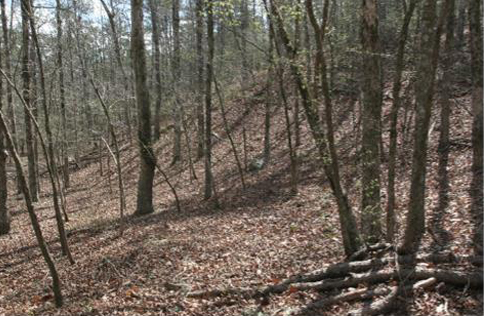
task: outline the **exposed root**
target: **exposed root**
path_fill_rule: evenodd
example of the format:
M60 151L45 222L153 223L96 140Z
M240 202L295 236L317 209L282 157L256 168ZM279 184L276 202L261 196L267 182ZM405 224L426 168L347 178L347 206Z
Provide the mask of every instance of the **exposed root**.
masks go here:
M465 272L436 269L431 269L421 268L384 271L377 271L382 267L393 260L384 258L378 259L337 264L315 272L290 278L278 284L259 288L226 288L188 292L186 297L197 298L209 298L231 296L240 296L247 299L251 298L255 299L267 297L273 294L280 294L286 291L301 291L314 290L322 292L335 289L341 289L360 286L362 284L366 285L383 283L392 280L402 281L399 279L405 275L405 280L409 279L417 281L422 280L426 282L416 282L420 286L424 286L428 282L432 283L439 282L443 282L448 285L477 288L482 288L483 282L483 275L482 271L474 272ZM451 257L447 256L439 257L432 256L427 259L447 261ZM346 296L342 296L338 299L346 299ZM348 298L354 297L349 294ZM452 261L456 258L452 257ZM371 272L364 272L372 270Z

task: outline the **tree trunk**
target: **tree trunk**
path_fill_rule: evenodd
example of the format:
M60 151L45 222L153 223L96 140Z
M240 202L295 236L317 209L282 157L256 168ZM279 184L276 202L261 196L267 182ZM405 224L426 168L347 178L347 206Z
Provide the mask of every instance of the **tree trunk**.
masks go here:
M1 14L3 34L3 41L5 57L5 67L7 75L11 76L11 63L10 41L9 30L7 25L6 4L6 0L0 0L1 6ZM13 106L12 89L8 84L6 88L7 104L7 111L10 122L12 132L12 136L15 144L18 142L17 137L17 130L15 114ZM13 11L13 8L10 10Z
M1 6L1 16L2 22L3 36L5 59L5 67L6 71L9 76L11 75L11 54L10 49L11 39L7 22L6 7L5 0L0 0ZM17 149L18 143L17 122L14 107L12 95L12 89L8 84L6 88L7 106L7 115L9 119L14 143ZM18 173L16 179L17 187L17 192L21 193L20 185L18 181L19 177ZM11 13L15 10L11 7Z
M154 131L154 139L157 140L160 138L161 110L162 102L162 85L160 68L161 62L161 55L160 40L161 34L158 22L159 21L157 5L154 0L149 0L149 4L151 13L152 33L153 48L154 52L154 64L153 64L155 75L155 83L156 99L155 108Z
M472 112L473 116L472 137L473 154L472 167L472 180L470 188L471 204L471 213L473 217L475 228L473 240L475 254L481 256L483 252L483 98L483 71L482 67L483 59L481 5L481 0L471 0L468 7L470 30L470 41L472 68L472 81L473 85L472 98Z
M206 4L207 26L207 33L208 55L206 66L205 96L205 183L204 196L206 200L212 197L214 184L213 182L211 154L212 150L211 133L212 135L212 94L213 61L214 53L214 30L213 7L213 1L209 0Z
M417 69L415 90L416 98L416 106L413 154L410 195L410 199L403 242L399 250L400 254L410 253L414 253L419 249L421 239L425 230L425 189L427 152L428 132L432 108L435 75L439 52L440 42L441 25L446 8L443 8L441 17L436 27L436 0L426 0L423 8L419 43L420 51L417 52ZM448 0L444 3L447 5Z
M6 161L8 156L6 149L4 145L4 138L3 131L0 131L0 235L8 234L11 228L10 223L10 213L7 207L7 201L8 193L7 182ZM2 110L3 104L3 79L0 79L0 111ZM1 55L1 51L2 47L0 47L0 66L2 60ZM6 45L4 44L4 50ZM4 3L1 4L4 5Z
M172 63L173 83L173 87L172 91L174 95L175 100L173 103L174 130L173 157L172 163L178 163L181 159L181 144L182 122L181 111L180 106L176 100L178 96L177 92L179 88L178 86L180 83L180 19L179 15L180 5L180 0L173 0L172 4L172 15L173 37L173 58Z
M112 9L108 7L104 0L101 0L101 3L108 17L110 25L116 58L116 61L121 71L123 77L123 81L125 92L129 94L129 84L128 77L124 69L122 61L121 52L121 47L119 41L118 34L115 21L115 15ZM130 104L129 99L124 103L124 113L125 119L127 126L129 138L130 142L131 140L132 130L131 123Z
M455 5L455 0L450 0L449 4L445 38L444 49L442 60L443 75L440 84L440 102L441 106L440 117L440 132L438 144L438 153L439 157L438 164L438 193L439 197L437 206L434 211L431 225L435 233L442 232L442 221L449 202L448 193L449 193L448 164L450 148L449 130L450 128L450 107L452 95L452 72L454 48L454 29L455 15L454 11Z
M62 143L61 156L63 160L62 168L63 174L63 179L64 185L67 189L69 186L69 170L68 151L67 128L66 105L65 94L64 75L63 62L62 33L61 5L60 0L56 0L56 12L57 34L57 63L59 75L59 83L60 105L61 113L62 135Z
M196 0L196 45L197 67L197 87L196 98L197 132L197 140L198 144L197 149L197 157L202 159L204 152L204 125L203 102L204 87L203 78L204 59L203 54L203 0Z
M271 10L266 5L266 9L277 26L281 40L289 56L291 63L290 68L298 87L303 107L306 113L307 120L317 147L325 173L330 183L331 188L337 201L343 242L345 253L349 256L358 250L361 246L361 242L354 217L349 202L340 182L339 174L334 172L332 168L331 159L327 152L327 146L318 112L305 80L305 76L295 62L299 54L290 41L288 34L284 27L283 21L276 6L271 1Z
M29 49L30 43L29 20L29 12L30 0L21 0L22 16L22 53L21 62L22 66L21 69L23 85L23 97L28 107L31 107L30 93L31 85L31 75ZM28 178L29 188L32 200L34 202L38 201L38 192L35 168L34 139L32 128L32 123L27 111L29 109L24 109L25 130L28 164Z
M62 200L62 192L60 192L60 187L55 182L59 183L59 179L54 154L54 147L51 129L47 102L47 95L42 57L39 44L36 30L34 17L30 13L31 11L30 2L26 9L28 13L30 28L32 35L33 42L37 56L38 67L39 73L42 97L42 103L45 125L45 129L47 136L48 146L45 145L42 136L40 132L40 128L34 119L34 123L44 154L47 166L52 189L52 195L57 226L63 255L66 255L71 264L75 263L69 249L63 221L59 203L59 194ZM28 109L28 105L22 97L24 108L30 116ZM19 97L21 97L20 93L15 89ZM12 82L7 82L12 86Z
M19 170L20 178L20 182L31 224L33 229L43 257L46 263L52 279L53 285L52 284L56 306L60 308L63 304L63 297L61 291L60 281L55 264L49 252L48 246L45 242L37 217L35 213L33 203L24 173L22 168L22 164L15 148L13 140L8 130L3 113L0 110L0 128L5 137L8 148L14 160L16 168Z
M136 99L138 110L138 139L140 151L140 173L138 183L136 216L154 212L153 203L153 183L155 164L155 160L152 148L150 98L147 83L147 73L143 24L143 0L131 0L131 17L132 21L131 40L131 53L133 68L135 75Z
M361 34L363 61L362 62L363 69L362 94L362 103L363 107L362 120L362 192L361 215L361 227L363 238L369 242L376 242L380 240L382 232L381 223L381 218L382 214L380 200L380 175L381 169L380 165L381 123L382 101L382 70L381 66L378 13L378 6L376 0L362 0L362 30Z
M396 59L395 74L392 91L393 95L393 102L390 116L391 120L390 133L390 138L388 164L388 181L387 194L388 194L386 222L386 238L388 242L393 242L396 228L395 201L395 184L397 148L397 135L398 112L401 105L401 98L400 94L402 83L401 79L404 66L404 60L405 46L408 34L409 25L418 0L412 0L409 5L404 17L404 19L400 34Z

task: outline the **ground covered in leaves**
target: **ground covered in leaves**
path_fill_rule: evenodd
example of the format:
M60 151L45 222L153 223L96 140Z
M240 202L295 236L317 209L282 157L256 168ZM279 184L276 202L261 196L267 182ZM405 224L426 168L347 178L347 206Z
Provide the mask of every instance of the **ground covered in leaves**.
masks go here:
M246 173L246 190L242 189L228 139L223 127L219 107L214 111L217 137L214 149L214 173L218 201L203 201L203 161L194 161L196 179L190 172L187 159L177 166L170 166L171 133L164 134L156 146L158 162L175 186L181 202L181 212L177 211L172 193L159 173L155 179L155 213L141 218L128 217L125 223L119 221L118 193L113 162L108 166L109 154L104 154L102 176L99 164L95 161L72 173L67 195L69 244L76 263L71 265L61 256L48 181L43 178L41 199L35 207L61 277L66 306L60 309L54 307L50 287L50 277L36 244L21 196L10 195L9 206L13 214L12 230L9 235L0 237L0 315L292 315L344 315L368 302L337 303L309 312L303 307L312 302L356 289L335 290L323 293L314 290L302 291L292 288L263 302L242 297L190 298L187 293L216 288L255 288L279 283L286 278L319 269L344 260L336 208L328 185L318 166L318 160L306 124L302 122L302 144L300 148L300 181L298 195L291 194L289 165L283 105L274 107L272 117L272 160L262 171ZM469 97L467 93L457 97L452 107L451 132L452 142L449 165L450 199L448 208L444 212L436 211L438 203L437 165L438 113L434 113L430 135L427 187L428 232L425 237L421 252L449 251L460 256L471 255L472 224L469 209L470 200L468 194L471 163ZM417 292L407 303L410 315L482 315L482 291L447 286L443 289L436 287ZM336 116L339 126L337 136L343 173L343 181L355 210L359 204L358 145L360 138L357 100L348 97L339 99ZM247 154L249 161L262 154L264 114L264 91L256 86L247 92L244 99L231 98L227 104L229 122L243 160L241 124L246 125L248 140ZM397 186L398 214L401 232L408 200L411 144L411 136L405 134L400 142L400 158ZM138 162L136 146L123 142L123 175L126 185L128 212L134 212ZM474 268L465 262L445 265L455 271L469 272ZM385 113L386 118L392 98L387 95Z

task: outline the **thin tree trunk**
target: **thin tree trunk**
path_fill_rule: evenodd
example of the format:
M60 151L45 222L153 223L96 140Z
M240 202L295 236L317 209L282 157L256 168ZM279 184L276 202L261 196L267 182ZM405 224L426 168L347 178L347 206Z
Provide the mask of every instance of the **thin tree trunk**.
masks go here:
M438 172L439 198L436 210L434 211L433 224L441 226L443 216L448 206L449 198L448 199L449 187L448 170L447 172L450 147L449 131L450 127L450 106L452 94L452 71L454 48L454 29L455 15L454 11L455 5L455 0L450 0L449 4L444 47L444 52L442 58L443 77L441 81L440 98L441 109L440 114L440 132L438 146L439 161L438 168ZM441 228L436 226L435 228Z
M425 189L427 152L428 132L432 108L432 104L434 89L435 74L438 60L440 44L440 36L444 17L445 17L449 0L446 0L439 20L436 24L436 0L426 0L424 4L422 15L422 22L419 43L420 51L417 52L416 97L416 106L414 140L410 195L410 199L403 242L399 249L399 254L414 253L419 249L420 242L425 230Z
M66 255L71 264L75 264L70 252L65 231L64 223L59 203L59 196L62 201L63 197L59 183L59 178L55 161L54 150L54 146L52 134L50 127L49 115L47 101L47 94L43 64L34 18L32 14L29 14L30 29L32 34L32 39L36 50L42 97L42 104L44 115L45 129L47 136L47 140L48 144L46 149L38 124L35 120L34 123L41 143L49 173L49 177L52 188L52 195L56 220L63 255ZM15 90L19 96L21 96L11 82L7 78L7 81ZM64 207L64 203L62 202L64 215L67 222L67 214ZM23 108L27 109L27 103L25 103ZM26 9L31 12L29 5Z
M172 63L173 83L173 87L172 92L176 100L177 96L177 92L179 89L178 85L180 84L180 22L179 12L180 8L180 0L173 0L172 5L172 15L173 37L173 58ZM173 157L172 164L178 163L181 159L181 143L182 125L181 110L179 105L177 101L173 101L174 134L173 153Z
M204 196L206 200L212 197L214 184L212 172L212 144L211 140L212 128L212 89L214 48L214 30L213 7L213 0L208 0L205 7L207 18L207 33L208 55L206 66L205 96L205 183Z
M52 187L54 204L55 216L58 229L61 246L63 255L66 255L70 263L73 264L75 263L73 259L68 246L67 237L65 231L64 224L58 203L58 193L56 183L55 185L54 171L47 147L42 136L40 128L31 110L29 109L27 104L22 95L22 94L6 75L4 71L0 67L0 73L6 80L9 85L14 89L29 117L31 119L38 136L44 156L48 170L49 177ZM34 35L34 42L36 42L36 38ZM42 73L41 71L41 78L43 78Z
M3 34L3 40L5 59L5 67L7 75L11 76L11 61L10 42L9 29L7 25L6 4L6 0L0 0L1 6L1 14ZM17 144L17 127L14 109L13 106L12 89L8 84L6 88L7 106L7 111L9 119L12 132L12 136L15 144ZM13 12L14 8L9 9Z
M408 34L409 25L418 0L411 0L405 15L400 34L396 61L395 74L392 91L393 95L393 102L390 117L391 118L388 169L388 184L387 191L388 199L387 203L386 228L386 238L388 242L393 242L396 231L395 197L395 185L397 141L398 136L397 132L398 114L401 104L401 97L400 93L402 84L401 78L404 67L404 60L405 46Z
M16 168L19 170L21 187L24 197L31 224L35 234L37 242L41 251L43 257L46 263L52 279L52 286L54 294L55 303L57 307L61 307L63 304L63 298L61 290L61 284L57 270L51 256L47 245L44 240L38 219L35 213L33 203L27 182L22 168L22 164L15 148L12 137L8 130L6 123L6 119L0 110L0 128L5 136L7 146L14 160Z
M31 107L30 91L31 87L31 75L29 50L30 43L29 20L29 12L30 0L21 0L22 14L22 66L23 96L28 108L24 109L25 132L28 163L28 178L29 188L32 200L34 202L38 201L38 192L35 168L34 139L31 120L28 114L28 111Z
M90 78L90 82L99 100L102 107L107 120L109 133L113 141L114 147L114 153L112 153L108 143L102 138L101 138L106 145L108 151L112 154L116 167L118 178L119 199L120 205L120 218L123 219L126 208L125 196L122 175L121 163L119 145L118 141L109 111L109 109L101 95L91 76ZM109 167L108 172L109 174Z
M204 125L203 102L203 92L204 88L203 77L204 60L203 55L203 0L196 0L196 45L197 67L197 91L196 96L197 134L197 140L198 144L197 149L197 156L199 159L203 157L204 151Z
M482 68L483 60L481 4L482 0L470 0L468 9L470 29L470 41L472 68L472 81L473 85L472 98L472 112L473 116L472 137L473 154L472 167L472 180L470 188L471 204L471 213L473 217L475 229L473 239L475 255L482 256L483 250L483 97L483 70Z
M115 17L113 10L108 7L104 0L100 0L103 7L108 17L110 25L116 58L116 61L121 71L123 79L123 83L125 92L129 94L129 84L128 77L124 69L122 61L121 52L121 46L120 46L118 34L115 21L114 19ZM131 124L130 103L128 98L124 104L124 113L125 119L127 126L129 138L130 142L131 142L132 129Z
M237 166L243 189L245 190L246 186L244 176L244 172L239 157L236 147L235 143L231 134L230 130L226 116L226 113L224 103L224 99L220 90L219 87L218 83L215 77L214 78L214 82L215 88L219 101L224 126L227 136L229 139Z
M149 4L151 13L152 33L153 48L154 52L154 61L153 65L155 74L155 82L156 100L155 107L154 130L154 139L157 140L160 138L161 113L162 99L162 85L160 68L161 60L160 39L161 35L159 26L158 21L159 21L158 12L157 6L154 0L149 0Z
M11 75L11 51L10 53L11 38L7 24L6 5L6 0L0 0L1 6L1 14L3 34L3 39L5 58L5 67L6 71L9 76ZM7 84L6 91L7 107L6 111L8 116L11 128L13 140L17 149L18 147L18 143L17 122L14 107L12 95L12 88ZM20 185L18 181L19 177L18 173L16 179L17 189L17 193L21 193ZM10 10L13 15L14 8L11 6ZM10 30L12 29L10 26Z
M298 164L296 150L293 145L291 127L291 123L289 113L289 106L284 86L284 74L283 69L281 64L278 70L278 78L279 88L284 108L284 114L286 125L286 130L288 146L289 152L291 176L291 193L295 195L298 193Z
M8 155L4 143L4 138L3 131L0 131L0 235L8 234L10 230L11 226L11 222L10 213L7 204L8 191L7 184L7 179L6 162ZM4 91L3 86L3 79L0 79L0 111L2 110L3 104L3 95ZM2 48L0 45L0 66L2 61L1 54ZM4 4L2 2L2 7ZM6 46L4 42L4 47Z
M56 0L56 12L57 34L57 63L59 75L59 83L60 105L61 113L62 135L62 142L61 156L63 160L62 166L64 187L68 188L70 186L69 175L68 147L67 132L66 102L65 97L64 73L63 62L63 56L62 39L63 33L62 28L61 9L62 11L60 0Z
M328 154L326 141L317 109L313 102L313 99L309 91L303 74L295 63L298 53L291 43L288 35L284 27L282 18L276 6L272 1L270 11L266 4L266 9L279 31L279 35L291 61L290 67L300 92L302 104L306 114L307 120L314 138L320 156L322 160L324 170L337 201L344 247L346 255L350 255L359 250L361 243L354 216L348 200L340 182L339 174L334 172L332 167L331 158Z

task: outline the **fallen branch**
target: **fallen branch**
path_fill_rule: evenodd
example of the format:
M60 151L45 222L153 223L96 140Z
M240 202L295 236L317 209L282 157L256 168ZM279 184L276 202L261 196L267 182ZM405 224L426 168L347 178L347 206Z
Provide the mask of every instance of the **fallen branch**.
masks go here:
M374 289L364 288L362 289L358 289L331 297L316 301L300 309L291 312L292 315L305 314L305 312L312 311L319 309L326 308L332 305L338 304L344 302L349 302L359 300L366 300L371 299L377 296L390 295L388 294L392 293L397 290L397 287L381 287ZM413 290L428 288L438 282L434 277L429 279L423 280L418 282L413 285ZM359 312L353 312L349 315L355 315ZM379 307L383 306L380 302Z
M403 287L398 287L396 286L389 289L389 294L383 298L373 303L368 306L363 307L361 310L351 311L348 314L348 316L363 316L380 315L391 312L393 310L398 307L398 297L402 292L407 291L416 291L416 290L428 288L432 286L437 283L437 279L432 277L418 282L411 286Z
M340 289L359 286L361 284L374 284L387 282L393 279L398 280L400 275L404 275L413 280L421 280L433 278L437 281L456 286L461 286L477 288L481 288L483 283L483 275L481 271L468 273L463 272L446 270L417 268L418 269L409 270L381 272L372 272L354 275L349 278L336 280L332 279L324 279L319 281L299 282L290 283L290 279L280 284L257 289L245 288L228 288L197 291L187 293L187 297L196 298L209 298L233 295L237 295L246 298L258 298L267 296L271 294L279 294L288 290L293 291L300 291L315 290L321 292L336 289Z

